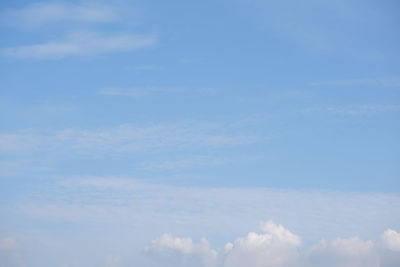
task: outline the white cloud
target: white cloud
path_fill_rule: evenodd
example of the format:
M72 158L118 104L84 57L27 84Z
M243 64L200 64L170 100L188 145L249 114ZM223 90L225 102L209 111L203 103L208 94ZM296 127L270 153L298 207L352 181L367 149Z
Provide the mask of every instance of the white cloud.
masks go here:
M367 105L363 105L341 106L335 106L324 108L309 108L304 110L304 112L324 112L333 114L353 116L357 116L368 115L386 112L396 112L400 111L400 105L392 105L371 104Z
M94 27L93 23L118 23L120 26L129 22L135 12L131 6L127 5L122 7L115 3L111 6L93 3L83 3L75 4L58 2L60 3L36 3L20 9L7 9L2 12L1 17L1 24L6 25L14 25L27 28L34 28L40 32L44 28L36 26L46 26L50 32L53 32L52 36L64 36L63 38L59 38L26 45L19 45L2 49L2 53L6 56L17 58L52 59L73 56L93 55L114 52L126 52L141 48L153 46L157 43L157 38L153 35L149 34L145 35L137 35L129 33L111 34L107 34ZM121 15L129 13L129 21L124 21ZM86 32L81 32L80 29L86 29Z
M390 225L394 230L400 227L400 197L392 194L322 192L306 192L290 190L277 190L266 188L210 188L171 186L151 183L134 178L108 176L110 177L78 177L56 181L41 189L39 194L34 194L24 202L12 205L12 209L21 216L54 222L98 223L102 224L133 225L147 229L150 234L156 229L161 233L168 232L179 234L202 236L223 236L230 239L242 233L243 229L250 229L260 221L266 218L273 218L289 226L299 235L308 238L304 242L316 241L323 237L327 239L335 239L338 235L355 236L362 238L373 238ZM237 220L237 218L249 218L245 220Z
M381 236L380 239L382 246L390 250L396 251L400 252L400 233L398 233L395 231L391 229L387 229Z
M374 242L370 241L363 241L356 237L343 239L344 238L338 238L330 242L323 241L306 249L301 250L301 245L300 238L286 229L282 225L278 225L270 221L261 224L261 229L265 233L261 234L251 232L245 237L236 239L233 243L226 243L224 253L218 253L210 248L207 241L206 248L208 252L212 251L213 258L219 260L214 260L215 266L228 267L318 267L320 266L333 267L392 267L400 265L400 254L388 254L384 251L378 249ZM146 247L146 251L153 251L150 255L153 259L157 260L160 254L169 254L167 258L164 257L162 266L170 266L169 263L177 264L177 255L172 252L178 251L186 255L193 255L197 253L195 246L190 238L183 239L179 238L173 238L170 234L165 234L158 239L152 242L151 247ZM385 231L384 235L400 235L396 231ZM210 266L203 263L201 266ZM189 264L184 266L193 266Z
M21 257L18 251L16 239L9 237L6 238L0 238L0 266L11 267L25 267L21 259Z
M79 33L71 34L61 41L52 41L39 44L13 47L7 48L3 51L6 56L21 58L34 58L38 59L45 58L61 58L69 56L100 54L104 53L130 51L155 45L157 41L157 37L150 35L134 35L130 34L110 35L102 35L86 32L88 33Z
M122 257L119 255L108 255L104 264L103 267L117 267L122 266Z
M0 238L0 250L7 250L14 249L16 245L16 243L15 239L8 237L6 238Z
M118 21L120 17L116 8L112 6L108 6L90 3L75 4L67 3L35 3L20 9L8 9L3 12L2 17L3 24L15 25L25 27L39 26L47 23L64 22L107 23Z
M359 267L379 267L379 258L375 248L375 244L371 241L363 241L358 238L354 237L345 239L341 238L336 239L330 242L322 241L318 244L310 248L305 252L304 259L306 266L316 266Z
M146 92L147 91L142 89L136 88L138 89L123 90L116 88L106 88L99 91L99 94L106 96L120 96L133 98L137 98L143 96Z
M215 88L207 87L184 87L174 86L176 87L168 86L170 87L164 86L149 86L145 87L121 88L110 87L112 88L105 88L101 89L98 93L102 95L109 96L116 96L133 98L137 98L145 96L154 95L161 96L159 95L168 94L196 95L213 93L217 90Z
M364 115L377 113L395 111L400 111L400 105L360 105L362 106L341 107L330 107L326 109L327 112L339 114L344 115Z
M192 157L187 157L183 159L175 159L153 162L146 163L143 167L144 170L172 170L189 168L193 167L212 166L220 165L228 161L224 158L220 158L212 156L194 156Z
M164 234L159 238L152 241L150 246L146 246L144 250L158 261L164 266L195 266L214 267L217 263L217 252L211 249L208 241L204 238L201 239L200 243L196 244L189 238L180 238L174 237L170 234ZM167 262L171 260L171 265Z
M398 77L394 77L390 78L378 78L372 79L374 78L364 79L358 79L336 80L329 80L310 82L309 85L314 86L325 86L346 87L360 86L365 87L400 87L400 78Z
M262 234L251 232L245 237L236 239L233 244L229 243L225 246L226 258L224 266L229 267L251 266L252 267L293 266L299 259L299 254L297 249L301 244L300 238L286 229L282 225L278 225L271 221L261 224L261 230L266 233Z
M74 224L80 227L79 235L82 239L91 240L82 232L84 228L107 229L110 235L119 235L129 241L129 246L120 246L117 237L111 245L111 252L121 256L120 266L224 266L244 266L279 266L312 267L327 266L375 266L376 259L386 263L380 266L394 266L399 263L398 238L399 234L394 230L384 232L378 242L364 241L368 239L375 240L382 230L389 226L393 229L400 229L400 200L398 195L389 194L285 191L262 188L200 188L171 186L147 183L143 180L119 177L79 177L49 182L48 187L42 186L38 193L28 195L16 204L10 203L6 208L0 205L0 210L5 217L10 215L54 225ZM146 260L154 259L154 264L130 264L133 258L123 251L138 252L148 243ZM253 232L246 234L248 229L254 229L258 222L266 218L272 218L283 223L287 228L272 222L260 223L260 232ZM105 250L102 255L108 255L110 250ZM213 247L207 240L213 244L218 243L218 247ZM105 262L101 257L98 266ZM155 236L161 236L149 244ZM322 238L334 241L318 241ZM365 259L369 259L369 263L364 265ZM136 250L128 247L134 245ZM337 238L339 236L351 238Z
M138 126L132 125L122 125L115 127L103 129L90 130L80 129L66 129L58 131L44 131L26 130L9 133L0 134L0 151L9 152L32 151L40 149L47 151L51 150L64 151L72 150L78 152L93 154L111 153L109 152L121 153L133 151L142 151L150 148L157 149L172 147L178 148L209 147L216 147L231 146L256 143L263 140L267 137L261 137L238 128L229 127L229 125L216 123L183 122L179 123L168 124L162 123Z

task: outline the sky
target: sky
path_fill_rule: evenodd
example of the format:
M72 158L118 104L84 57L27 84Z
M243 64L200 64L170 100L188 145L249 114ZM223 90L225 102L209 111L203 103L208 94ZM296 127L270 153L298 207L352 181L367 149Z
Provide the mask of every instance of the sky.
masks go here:
M400 91L400 3L395 0L274 1L264 0L145 1L141 0L91 1L57 1L7 0L0 3L0 179L0 267L27 266L85 267L170 266L219 267L400 266Z

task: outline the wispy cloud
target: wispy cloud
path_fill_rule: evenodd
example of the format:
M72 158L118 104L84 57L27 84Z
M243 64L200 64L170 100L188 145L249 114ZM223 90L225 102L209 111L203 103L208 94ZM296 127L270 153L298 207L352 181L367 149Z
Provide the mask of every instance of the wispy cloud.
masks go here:
M139 65L134 67L135 70L139 71L156 70L163 70L164 68L163 66L157 65L148 64L146 65Z
M354 79L332 80L326 80L310 82L309 85L314 86L337 86L342 87L347 86L345 87L362 86L366 86L371 87L369 86L378 87L400 87L400 78L396 77L391 77L393 78L376 78L358 79Z
M8 177L15 176L23 174L25 174L29 172L31 176L34 173L46 171L50 171L52 169L48 166L51 165L47 162L43 160L37 159L15 159L17 160L0 161L0 178L3 177Z
M381 105L376 104L372 105L364 105L342 106L335 106L323 108L308 108L303 111L307 113L312 112L318 112L336 114L342 115L357 116L367 115L386 112L395 112L400 111L400 105Z
M214 93L218 90L216 88L208 87L194 87L172 86L146 86L142 87L122 88L116 87L104 88L98 91L99 94L107 96L116 96L133 98L137 98L154 94L184 94L188 95L195 94L197 95L202 94Z
M3 267L4 266L5 266L25 267L26 265L24 264L19 252L20 252L18 247L17 242L14 238L10 237L8 237L2 238L0 235L0 261Z
M297 232L307 237L307 240L317 240L322 237L333 238L339 234L350 235L356 234L361 237L370 237L372 233L383 230L389 226L395 229L400 228L400 197L395 194L320 192L311 192L291 190L277 190L266 188L216 188L182 187L148 183L144 180L122 177L97 177L79 177L57 181L48 188L43 188L40 194L32 195L26 202L18 204L12 211L27 216L55 222L93 222L102 224L107 223L122 225L134 225L142 227L154 227L159 231L181 233L183 229L190 229L196 235L202 232L220 236L230 236L234 233L240 233L244 227L251 227L257 222L271 217L290 226ZM236 220L239 218L248 218L248 220Z
M144 253L158 266L242 266L263 267L265 262L276 263L272 266L307 266L368 266L364 262L374 262L376 255L384 250L393 253L399 251L400 207L400 196L395 194L359 193L345 193L328 191L318 192L287 190L279 190L264 188L228 188L182 187L148 183L144 180L116 176L100 177L93 176L69 178L51 180L47 185L41 185L39 192L25 195L23 199L0 207L4 216L18 216L27 222L34 221L54 225L79 225L79 229L96 226L112 229L113 235L116 230L126 238L127 231L136 239L133 243L138 251L147 245ZM244 233L255 228L259 222L270 219L278 221L287 227L269 222L261 223L259 232ZM150 264L135 264L121 254L121 262L128 265L153 266ZM363 240L374 239L387 228L377 242ZM201 237L211 238L196 242ZM101 251L98 243L95 251ZM135 249L129 249L129 253L135 253ZM218 248L212 246L216 241ZM85 235L80 230L79 236Z
M119 96L133 98L137 98L142 96L148 92L139 88L131 89L127 90L123 90L116 88L106 88L98 91L98 92L100 95L109 96Z
M152 46L157 43L157 37L150 35L134 35L130 34L110 35L102 35L95 33L74 33L76 34L71 34L61 41L52 41L39 44L12 47L4 49L3 53L7 56L19 58L37 58L35 59L61 58L69 56L88 55L116 52L124 52Z
M33 151L40 149L44 151L54 150L63 151L74 151L84 153L93 153L97 154L108 153L121 153L133 151L144 151L150 148L154 149L169 148L178 148L183 149L199 147L220 147L242 145L265 141L267 137L258 135L245 130L244 128L234 128L228 124L192 122L178 122L169 124L163 123L157 123L146 125L120 125L120 126L94 130L82 129L67 129L56 131L46 131L24 130L11 133L0 134L0 151L6 152Z
M87 3L75 4L62 2L58 3L46 3L35 3L19 9L8 9L2 12L1 16L2 18L2 24L15 25L25 27L39 26L48 23L63 22L96 23L108 23L118 21L120 17L118 11L115 7L91 3Z
M11 26L16 26L33 30L40 36L44 29L48 32L57 37L53 39L43 38L43 40L32 44L16 45L11 47L3 48L2 54L9 57L20 58L51 59L63 58L69 56L78 56L93 55L114 52L126 52L141 48L153 46L158 42L157 37L153 34L133 34L125 30L123 26L131 23L132 17L134 10L130 5L120 6L116 4L109 6L101 4L91 3L86 2L73 4L64 2L52 3L43 3L32 4L18 9L7 9L2 12L0 24ZM112 23L121 31L116 30L111 34L99 28L97 24L109 24ZM129 12L129 19L123 19L123 15Z
M213 166L220 165L227 161L227 159L210 156L195 156L191 157L187 157L183 159L177 159L173 160L173 159L163 161L151 162L144 164L143 169L146 170L172 170L189 168L194 167L209 166Z

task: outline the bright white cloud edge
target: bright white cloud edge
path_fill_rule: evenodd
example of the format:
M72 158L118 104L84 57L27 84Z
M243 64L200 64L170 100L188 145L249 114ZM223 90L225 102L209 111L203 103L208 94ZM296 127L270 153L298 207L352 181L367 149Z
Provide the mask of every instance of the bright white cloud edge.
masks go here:
M244 237L239 237L232 242L228 242L223 249L212 249L209 242L203 237L199 243L194 243L191 238L174 237L170 234L165 234L151 242L144 250L157 266L184 266L215 267L219 266L228 267L302 267L313 266L362 267L392 267L400 265L400 234L391 229L387 229L376 242L368 240L364 241L356 237L346 238L338 238L332 241L323 240L316 244L303 249L300 237L290 231L281 225L270 221L260 223L261 233L250 232Z

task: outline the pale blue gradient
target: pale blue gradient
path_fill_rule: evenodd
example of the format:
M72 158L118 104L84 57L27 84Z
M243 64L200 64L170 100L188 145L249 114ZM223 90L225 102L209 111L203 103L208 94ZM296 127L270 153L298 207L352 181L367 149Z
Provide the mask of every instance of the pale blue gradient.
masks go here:
M124 227L137 220L124 214L131 212L143 218L142 224L197 238L204 236L219 245L247 232L261 220L274 220L301 234L306 242L343 235L374 239L388 227L399 232L400 152L400 5L398 1L357 0L315 1L208 0L202 1L119 1L1 1L0 6L0 162L0 238L11 236L23 245L22 260L28 266L61 266L69 261L57 261L55 256L39 260L29 248L37 239L43 242L42 252L56 239L71 243L78 239L83 229L96 228L84 237L113 235L114 220L103 225L104 216L96 216L118 205L127 206L116 220L125 220ZM199 205L215 192L221 197L211 197L210 206L217 205L225 223L236 216L235 209L225 203L236 191L251 208L245 222L233 221L230 229L220 229L208 207ZM140 183L145 187L137 202L129 200L133 191L116 190L112 184L120 179ZM167 209L147 200L164 194L165 189L193 192L193 198L167 196ZM98 181L110 180L103 188L67 188L65 183L89 178ZM141 235L141 241L128 243L138 248L156 236L150 228L132 228L128 233ZM314 200L318 194L328 195L321 217L312 214ZM259 204L243 195L260 194L259 200L277 209L259 215L256 211ZM66 216L51 219L68 205L71 218L79 217L89 205L87 219L70 221ZM168 209L180 215L173 217L165 216L165 225L161 228L151 215L160 211L160 218ZM55 253L64 259L76 253L57 248ZM291 206L300 195L302 205L294 216ZM339 212L339 206L357 199L347 211ZM86 258L84 266L100 266L98 261ZM343 219L330 222L335 209ZM312 218L295 223L302 212ZM123 230L118 230L114 241L124 236ZM182 228L176 227L173 220L184 221ZM343 222L357 227L340 228ZM359 218L371 218L368 223L361 223ZM146 211L136 206L144 204Z

